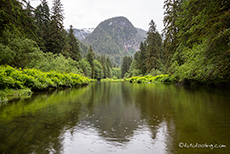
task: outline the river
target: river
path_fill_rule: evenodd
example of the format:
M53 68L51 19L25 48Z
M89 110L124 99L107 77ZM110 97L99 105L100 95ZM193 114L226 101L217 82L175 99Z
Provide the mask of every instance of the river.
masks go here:
M205 154L226 154L230 152L230 91L213 89L188 89L173 85L155 84L157 83L145 84L135 84L120 82L112 83L93 83L85 87L62 90L52 92L36 93L30 98L16 99L7 103L0 104L0 153L5 154L19 154L36 153L41 154L46 153L81 154L126 154L130 153L135 154L192 154L196 153Z

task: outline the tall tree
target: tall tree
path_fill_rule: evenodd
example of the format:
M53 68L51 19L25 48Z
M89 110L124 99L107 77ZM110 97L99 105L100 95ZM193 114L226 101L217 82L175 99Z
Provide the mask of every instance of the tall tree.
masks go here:
M94 59L93 50L91 45L86 56L87 60L91 66L92 70L91 78L94 79L95 77L95 72Z
M121 67L122 77L122 78L125 77L125 74L128 73L130 66L132 62L132 57L127 56L126 55L123 59Z
M112 77L112 64L109 57L107 57L106 62L106 67L107 77L110 78Z
M38 35L40 36L39 44L41 49L45 52L48 52L48 49L46 48L49 48L47 43L49 39L49 32L51 28L50 23L50 11L49 7L47 3L47 0L42 0L41 4L37 6L37 8L35 10L35 22L39 29L38 31Z
M78 41L74 35L73 32L73 27L74 26L70 25L70 28L68 36L69 40L69 44L71 48L70 51L71 49L70 53L70 57L75 60L78 61L81 59L80 49Z
M141 42L139 50L141 51L139 51L140 53L137 59L138 67L138 69L140 69L143 75L147 72L147 67L146 63L147 55L147 46L146 41L142 42Z
M60 29L63 29L64 28L63 24L64 16L64 11L63 6L60 0L53 0L53 6L51 10L52 10L52 14L51 19L53 23L54 21L55 26Z
M18 34L21 34L27 37L36 41L38 38L38 36L36 34L37 28L35 24L34 23L34 19L29 15L32 14L32 10L31 6L26 2L24 1L23 3L18 1L19 0L7 0L9 1L4 0L1 1L0 10L0 33L2 36L3 31L7 30L14 31L16 30ZM29 8L28 8L29 6L31 7Z
M63 22L64 18L63 14L63 6L60 1L61 0L53 0L53 6L51 10L52 15L51 18L51 25L49 32L48 30L49 36L50 36L48 42L47 40L47 45L48 51L50 51L54 53L61 53L63 48L66 43L66 33L64 29Z
M47 0L42 0L41 4L36 7L35 12L36 23L39 28L43 28L48 26L50 22L50 11L49 7L47 3Z
M147 60L146 58L147 71L150 72L152 68L158 69L159 67L159 63L161 48L162 40L160 34L157 32L155 23L152 19L149 25L150 25L150 27L147 33L147 37L146 41L147 45Z
M100 62L96 59L94 61L94 78L98 80L102 79L104 75L103 74L103 68Z
M163 31L164 37L165 37L163 45L164 47L164 62L166 66L166 69L168 69L171 64L171 61L177 48L178 44L178 39L177 34L179 31L179 29L176 23L178 19L179 13L180 12L182 11L181 7L182 3L184 0L165 0L164 3L164 10L165 8L164 16L164 20L163 20L165 29L164 27Z

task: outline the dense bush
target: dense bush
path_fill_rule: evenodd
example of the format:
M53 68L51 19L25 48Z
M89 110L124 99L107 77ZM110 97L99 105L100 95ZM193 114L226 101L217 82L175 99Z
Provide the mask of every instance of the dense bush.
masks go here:
M78 68L80 67L77 61L75 61L71 58L66 58L61 54L54 54L50 52L46 53L41 52L34 56L33 58L27 66L27 68L33 68L38 69L42 71L48 72L50 71L54 71L62 73L70 73L70 72L74 73L81 74L82 70Z
M12 67L8 66L0 66L0 89L4 89L8 88L11 89L16 89L29 88L35 91L40 90L44 90L50 88L71 87L86 84L87 84L91 81L88 78L77 74L71 73L66 73L50 72L43 72L39 70L33 69L16 69Z
M181 58L185 61L183 64L179 64L178 61L175 61L172 66L172 70L174 73L173 75L181 81L185 79L190 82L197 82L204 85L211 85L216 86L220 85L229 86L230 77L229 73L230 71L230 67L229 56L226 51L226 53L221 53L221 49L215 53L209 53L208 57L206 56L207 52L207 42L198 45L194 45L192 49L186 48L184 48L182 54ZM176 60L176 55L174 57Z
M125 81L123 79L111 78L107 78L105 79L101 79L101 82L118 82Z
M148 76L139 77L141 76L136 76L129 78L125 78L124 81L132 83L143 83L156 82L171 83L175 82L174 81L174 79L168 75L159 75L155 76L147 75Z

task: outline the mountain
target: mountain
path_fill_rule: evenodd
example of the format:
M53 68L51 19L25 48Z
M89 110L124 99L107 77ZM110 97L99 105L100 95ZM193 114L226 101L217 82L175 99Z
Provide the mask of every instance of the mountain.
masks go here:
M139 48L140 42L143 41L146 36L146 31L139 29L134 27L130 21L127 18L123 17L116 17L104 21L99 24L92 33L86 35L84 40L82 40L85 44L90 45L92 45L93 48L97 53L102 54L109 56L113 63L120 65L123 57L126 55L132 56Z
M74 28L73 30L74 34L75 37L80 40L84 40L86 37L87 36L93 32L95 28L90 28L78 29Z

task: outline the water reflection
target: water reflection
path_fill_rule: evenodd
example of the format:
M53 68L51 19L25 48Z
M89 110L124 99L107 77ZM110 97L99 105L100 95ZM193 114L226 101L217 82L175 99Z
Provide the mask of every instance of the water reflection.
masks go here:
M229 147L220 149L178 148L179 142L192 143L214 143L230 145L230 132L229 134L230 122L229 103L230 101L229 92L224 93L217 90L189 90L171 85L153 84L133 84L120 82L118 83L94 83L82 88L59 91L34 95L32 98L12 102L0 106L0 153L80 153L139 153L143 154L154 153L160 154L183 153L228 153Z

